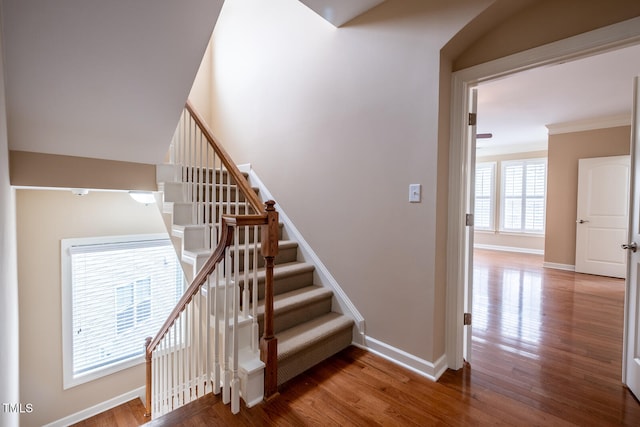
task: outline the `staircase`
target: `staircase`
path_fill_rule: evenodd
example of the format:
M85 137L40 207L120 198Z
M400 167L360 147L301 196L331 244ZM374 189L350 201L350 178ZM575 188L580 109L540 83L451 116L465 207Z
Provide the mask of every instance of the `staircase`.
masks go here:
M352 319L333 310L336 304L332 290L317 283L314 265L300 259L298 242L289 239L283 225L279 223L277 253L273 270L273 331L277 340L277 385L280 385L351 344L354 324ZM223 215L244 215L250 210L244 200L249 197L238 191L237 178L246 180L247 174L235 178L222 168L217 168L213 160L213 167L191 166L191 178L184 172L185 165L158 165L158 189L163 193L162 213L189 282L195 278L210 258L221 235L221 219ZM239 244L230 249L231 264L238 274L232 285L246 293L246 301L257 302L250 314L244 306L237 309L247 314L247 323L256 318L259 337L265 329L265 279L268 273L263 256L257 256L262 250L260 234L255 226L236 233L235 237ZM250 391L246 387L255 387L263 377L254 373L262 367L255 359L256 334L240 332L238 346L240 353L238 357L241 396L247 406L253 406L262 396L262 390ZM255 246L243 245L245 241L254 239L258 241ZM251 188L255 195L260 196L257 188ZM194 184L193 174L200 183ZM257 283L256 287L251 288L252 281Z

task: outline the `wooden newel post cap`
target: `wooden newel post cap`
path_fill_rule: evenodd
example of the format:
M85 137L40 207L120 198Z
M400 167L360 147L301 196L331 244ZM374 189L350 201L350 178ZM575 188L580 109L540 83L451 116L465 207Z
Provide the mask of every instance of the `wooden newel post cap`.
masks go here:
M275 211L275 206L276 202L273 200L269 200L265 202L266 207L266 211L271 212Z

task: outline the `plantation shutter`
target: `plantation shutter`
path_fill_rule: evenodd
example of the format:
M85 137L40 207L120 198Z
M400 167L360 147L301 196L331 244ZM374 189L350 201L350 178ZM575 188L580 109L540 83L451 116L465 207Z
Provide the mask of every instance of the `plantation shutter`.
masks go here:
M542 159L503 162L502 177L502 231L511 231L544 233L545 215L546 169L546 161Z
M475 190L474 225L476 229L483 230L492 230L494 223L494 199L495 177L495 163L480 163L476 165Z

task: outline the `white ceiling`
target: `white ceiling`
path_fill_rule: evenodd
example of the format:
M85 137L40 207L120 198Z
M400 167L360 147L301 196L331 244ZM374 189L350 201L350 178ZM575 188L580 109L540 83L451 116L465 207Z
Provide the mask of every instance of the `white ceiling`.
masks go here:
M556 131L566 128L574 129L629 124L631 116L633 77L640 74L640 45L638 45L560 64L537 68L495 81L481 84L478 88L478 133L493 133L492 139L477 139L478 156L490 155L503 153L542 150L546 149L549 130L547 126Z
M386 0L350 0L346 1L342 0L299 0L304 4L335 26L338 27L378 5Z
M224 0L1 0L9 148L15 150L146 163L162 162L223 4ZM321 16L338 26L376 6L385 0L301 0Z
M223 0L2 0L4 60L9 146L10 150L17 150L147 163L162 162L222 6Z

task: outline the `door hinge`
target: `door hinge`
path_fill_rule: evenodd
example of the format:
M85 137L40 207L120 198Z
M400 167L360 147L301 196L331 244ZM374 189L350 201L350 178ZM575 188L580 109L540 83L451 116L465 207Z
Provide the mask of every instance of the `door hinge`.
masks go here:
M471 126L476 126L477 122L477 113L469 113L468 120L468 125Z
M465 221L466 226L473 226L474 224L474 214L466 214Z
M465 326L470 325L471 325L472 318L471 317L471 313L464 313L464 316L463 323Z

